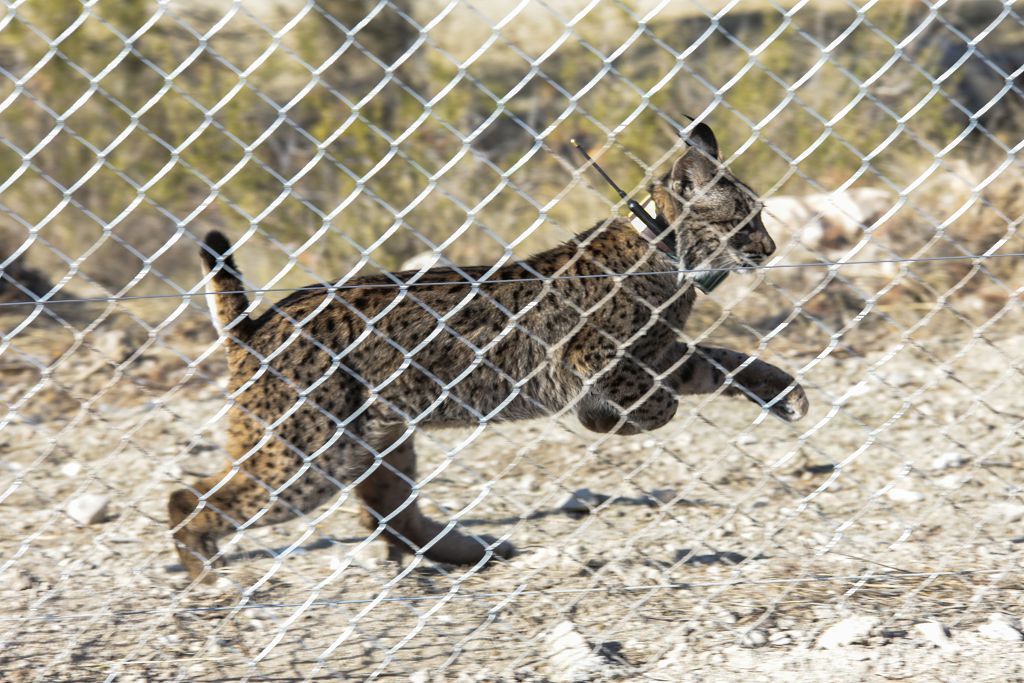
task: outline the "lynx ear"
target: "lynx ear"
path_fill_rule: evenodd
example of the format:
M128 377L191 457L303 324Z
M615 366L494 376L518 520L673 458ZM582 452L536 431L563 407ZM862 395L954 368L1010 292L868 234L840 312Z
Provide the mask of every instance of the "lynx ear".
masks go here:
M719 163L715 157L707 157L708 152L703 149L688 150L676 160L668 176L669 186L673 193L681 197L688 188L703 186L715 179L719 171Z
M721 156L716 138L711 128L702 122L697 124L689 134L683 134L685 141L688 146L699 150L703 153L710 159L716 159L721 160Z

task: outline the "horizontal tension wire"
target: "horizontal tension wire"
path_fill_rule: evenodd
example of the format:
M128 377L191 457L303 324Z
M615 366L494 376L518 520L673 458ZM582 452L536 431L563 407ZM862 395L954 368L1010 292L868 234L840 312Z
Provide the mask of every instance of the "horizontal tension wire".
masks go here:
M492 285L539 281L577 280L657 275L686 275L713 272L749 272L759 270L806 268L822 268L837 269L841 267L898 263L918 263L1024 257L1024 252L892 259L831 262L827 261L789 264L776 264L757 266L741 266L722 268L681 269L658 271L615 272L595 274L553 276L546 277L540 276L506 279L445 281L421 281L365 284L310 285L303 287L242 289L213 292L201 291L183 293L77 298L54 300L20 301L0 303L0 308L20 306L47 306L63 304L107 303L159 299L183 299L213 295L244 294L261 294L281 292L317 291L332 292L359 289L402 289L411 287Z

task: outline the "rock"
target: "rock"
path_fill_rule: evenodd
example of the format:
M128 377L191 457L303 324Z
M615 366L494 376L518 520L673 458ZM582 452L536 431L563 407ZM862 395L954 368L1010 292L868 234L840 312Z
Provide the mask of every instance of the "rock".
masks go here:
M875 188L852 188L847 190L823 194L810 194L797 197L776 195L766 199L765 225L781 245L795 232L804 247L820 252L841 248L863 235L863 229L871 224L894 204L895 197L886 190Z
M441 259L439 254L433 251L424 251L405 260L400 266L400 270L405 271L418 271L432 268L442 265L437 262Z
M201 441L197 441L189 444L186 451L189 455L197 455L206 452L219 450L217 445Z
M955 643L951 640L948 629L944 624L934 621L930 621L916 624L914 629L923 637L937 647L949 651L955 651L959 649Z
M32 587L34 582L31 576L24 572L15 570L7 579L6 589L17 591L27 590Z
M924 495L919 492L907 489L897 487L889 490L886 496L893 502L909 504L919 502L925 499Z
M1003 502L992 505L992 509L998 513L1001 517L1003 522L1008 523L1014 523L1024 519L1024 505L1007 502Z
M949 451L937 456L932 463L932 468L937 470L950 469L961 467L969 461L963 454L958 451Z
M534 492L539 491L541 487L538 484L534 476L528 474L521 478L518 483L519 488L525 491Z
M765 646L768 642L768 635L763 631L758 629L754 629L745 634L742 641L742 644L747 647L755 648Z
M736 439L736 444L743 446L756 444L758 441L757 437L752 434L748 433L741 433Z
M822 633L817 640L816 644L818 648L831 649L841 647L865 640L873 629L879 624L878 618L871 616L851 616L831 626Z
M75 498L68 503L66 510L69 516L80 524L85 525L100 523L106 519L108 510L109 500L106 496L95 494L85 494Z
M552 680L569 682L593 680L598 672L606 666L606 662L594 652L583 636L578 632L572 622L564 621L558 624L550 631L545 639L545 647L552 676Z
M111 330L96 335L92 340L95 349L108 361L119 364L125 360L134 352L138 345L127 330Z
M409 683L428 683L431 679L430 673L424 670L420 670L413 673L409 676Z
M373 572L379 569L394 558L391 545L379 539L366 545L357 552L350 550L340 552L330 559L330 567L333 572L349 565L358 567L368 572Z
M768 641L771 645L780 646L788 645L792 643L793 639L790 634L784 631L773 632L768 638Z
M939 487L948 490L954 490L960 488L965 483L965 479L963 475L954 473L950 473L941 477L934 482Z
M70 461L63 464L60 468L60 472L64 477L73 478L81 474L83 467L79 462L74 461Z
M1021 632L1021 626L1019 621L1014 617L1000 613L994 613L989 616L989 620L978 628L979 634L989 639L1005 641L1018 642L1024 639L1024 633Z
M538 571L546 570L567 571L580 568L581 563L565 553L563 549L547 547L540 547L525 553L514 559L515 562L520 563L526 568Z
M577 490L561 504L560 509L564 512L575 514L588 514L595 508L604 502L608 500L609 496L601 494L597 494L586 488L582 488Z
M180 481L184 476L184 470L180 464L168 461L160 464L157 469L159 478L164 481Z
M648 499L653 505L658 505L671 503L676 500L678 494L676 489L668 488L662 489L655 489L649 492Z
M662 657L655 667L660 669L679 666L687 655L690 649L686 642L679 642L674 645L669 652L662 656Z
M241 593L241 586L233 581L224 576L217 576L212 583L202 584L192 587L191 590L195 592L197 596L214 597L221 599L237 596Z

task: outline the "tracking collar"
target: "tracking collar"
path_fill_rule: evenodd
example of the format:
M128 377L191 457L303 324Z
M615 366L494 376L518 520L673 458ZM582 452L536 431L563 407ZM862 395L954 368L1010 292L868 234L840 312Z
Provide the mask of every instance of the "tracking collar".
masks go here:
M719 270L703 269L695 271L686 271L679 273L692 280L697 288L704 294L708 294L720 285L729 274L729 270ZM679 259L676 253L660 238L660 234L641 220L631 222L640 235L659 249L667 259L678 266ZM654 219L661 227L662 232L667 226L659 219Z
M626 194L588 154L575 140L570 141L603 178L618 194L626 202L627 206L642 225L635 225L640 235L656 246L669 260L678 265L679 261L677 254L665 243L660 234L668 228L668 224L663 220L650 215L641 204L630 198ZM721 284L728 275L728 270L705 270L696 272L687 273L701 292L708 294Z

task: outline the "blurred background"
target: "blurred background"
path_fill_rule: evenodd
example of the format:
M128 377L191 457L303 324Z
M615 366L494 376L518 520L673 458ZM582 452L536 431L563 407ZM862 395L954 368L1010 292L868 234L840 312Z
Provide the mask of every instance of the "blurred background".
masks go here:
M1023 675L1024 417L1021 413L1024 177L1024 21L1017 3L988 0L917 1L393 0L25 0L0 6L0 529L0 669L9 680L407 677L411 680L691 680L698 671L731 681L755 671L822 681L923 677L1004 680ZM756 406L717 395L687 399L670 426L635 439L589 433L570 417L416 436L425 478L418 499L433 517L506 538L525 552L485 572L377 556L345 494L325 512L231 538L227 594L188 585L167 534L166 495L225 463L226 366L201 292L198 241L213 227L234 239L248 288L280 290L436 261L471 264L525 257L625 209L568 144L575 137L638 201L678 149L687 114L712 126L733 172L765 197L765 224L779 246L770 268L732 277L699 303L685 331L690 338L755 354L796 375L811 396L811 414L795 425L769 421ZM286 295L274 290L258 298L262 308Z
M1011 8L985 0L944 3L934 14L917 1L792 3L574 2L475 3L342 1L170 2L159 12L146 0L96 3L86 14L77 0L22 3L4 16L0 39L0 175L3 179L0 251L7 275L35 294L75 295L179 293L195 286L195 239L214 227L247 239L239 257L252 286L290 287L375 269L393 269L425 250L465 264L522 256L558 243L613 211L609 190L580 175L568 139L581 138L620 182L642 198L645 184L673 150L686 113L712 124L736 174L767 197L841 194L769 206L769 225L783 249L776 262L939 256L1023 249L1015 228L1024 207L1018 149L1024 123L1020 65L1024 59L1024 29ZM1009 292L988 275L1007 280L1019 275L1020 259L1001 259L977 269L969 262L845 269L846 285L819 268L770 274L816 314L837 321L862 309L865 294L891 283L877 303L894 315L960 283L951 301L965 299L964 314L980 322L1002 307ZM146 302L148 318L178 308L174 300ZM786 310L753 297L766 321ZM7 300L27 297L5 277L0 294Z

